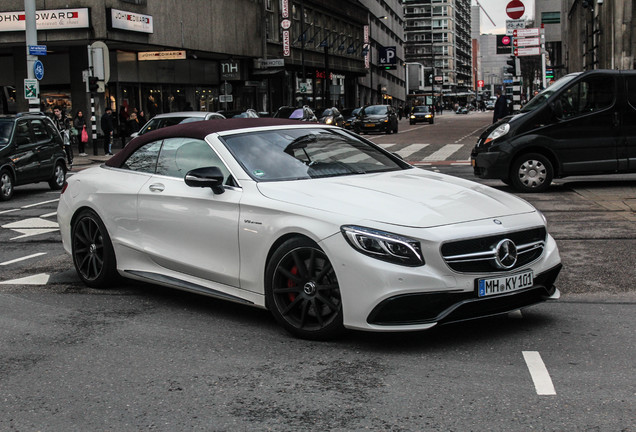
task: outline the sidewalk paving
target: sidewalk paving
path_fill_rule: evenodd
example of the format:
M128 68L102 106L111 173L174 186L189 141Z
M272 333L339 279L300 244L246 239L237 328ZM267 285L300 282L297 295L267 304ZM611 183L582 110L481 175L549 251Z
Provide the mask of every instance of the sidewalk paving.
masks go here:
M86 148L87 156L80 156L78 150L75 148L73 149L74 153L73 164L71 172L76 172L87 168L94 165L98 165L103 163L112 157L112 155L105 155L103 149L99 148L96 155L94 153L92 148ZM112 148L113 155L122 149L120 148Z

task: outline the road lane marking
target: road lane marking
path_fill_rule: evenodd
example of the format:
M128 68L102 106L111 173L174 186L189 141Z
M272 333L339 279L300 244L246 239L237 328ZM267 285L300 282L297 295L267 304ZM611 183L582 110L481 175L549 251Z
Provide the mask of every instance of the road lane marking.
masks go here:
M42 273L39 274L22 278L5 281L1 281L0 284L5 285L46 285L50 278L49 274Z
M4 266L7 265L26 260L43 255L46 255L46 253L42 252L41 253L37 253L19 258L14 259L6 262L0 263L0 266Z
M425 157L423 161L445 160L458 150L464 146L461 144L447 144L440 149Z
M57 212L54 212L46 214L40 216L40 218L44 218L56 216L57 214Z
M8 210L0 211L0 214L3 214L17 211L20 209L10 209Z
M57 199L52 200L36 203L20 207L23 209L25 209L37 206L51 203L60 201L59 200L59 198Z
M530 373L535 386L536 391L538 395L557 395L549 374L545 365L538 351L522 351L523 355Z
M393 152L405 159L417 152L428 146L430 144L412 144L405 147L400 150Z
M14 240L59 230L59 225L55 222L40 218L29 218L0 226L3 228L10 229L23 235L16 237L9 239Z

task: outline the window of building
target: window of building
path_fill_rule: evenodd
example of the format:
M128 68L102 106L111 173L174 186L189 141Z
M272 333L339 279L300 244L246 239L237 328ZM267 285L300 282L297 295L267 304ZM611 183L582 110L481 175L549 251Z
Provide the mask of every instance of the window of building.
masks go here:
M541 15L541 23L544 24L560 24L560 12L542 12Z

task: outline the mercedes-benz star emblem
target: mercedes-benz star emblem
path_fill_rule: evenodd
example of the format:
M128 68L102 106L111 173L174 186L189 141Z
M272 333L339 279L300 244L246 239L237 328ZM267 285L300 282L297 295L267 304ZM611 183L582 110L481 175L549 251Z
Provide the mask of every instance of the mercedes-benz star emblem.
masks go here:
M515 244L512 240L508 239L503 239L496 245L495 250L495 266L500 269L508 269L513 268L517 261L517 248Z

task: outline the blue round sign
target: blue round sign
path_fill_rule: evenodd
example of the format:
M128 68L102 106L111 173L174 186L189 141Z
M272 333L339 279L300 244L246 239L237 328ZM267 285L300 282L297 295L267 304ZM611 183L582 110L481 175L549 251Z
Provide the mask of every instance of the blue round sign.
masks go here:
M36 79L41 81L44 75L44 68L43 64L40 60L36 60L34 64L34 74Z

